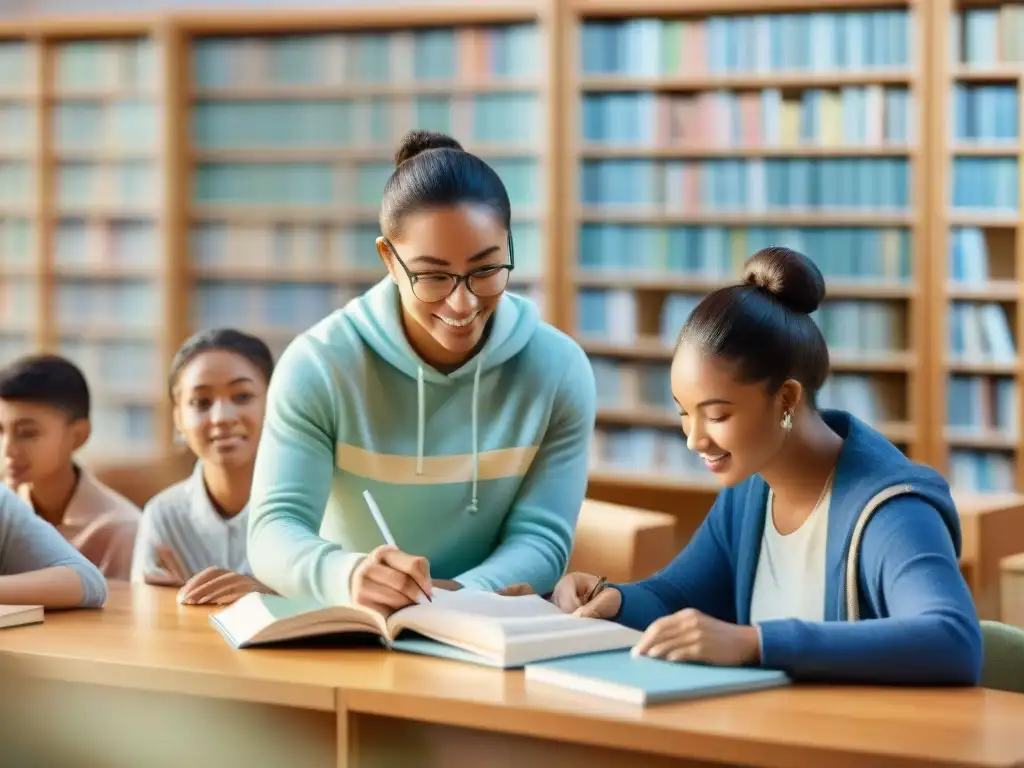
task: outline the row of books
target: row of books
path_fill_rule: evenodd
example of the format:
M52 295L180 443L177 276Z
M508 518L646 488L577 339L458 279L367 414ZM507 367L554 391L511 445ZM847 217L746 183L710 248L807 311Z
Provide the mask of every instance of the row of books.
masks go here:
M160 397L167 384L162 378L164 365L159 347L148 340L144 341L125 339L99 340L83 339L72 336L65 336L59 339L59 351L74 361L81 369L87 380L94 389L127 397L144 398Z
M35 192L34 184L36 176L34 166L27 161L15 160L0 161L0 205L18 205L25 206L33 204Z
M244 224L204 223L192 227L190 235L190 259L195 266L215 268L234 268L256 272L267 267L292 270L296 273L335 270L338 276L351 269L384 271L375 243L380 234L377 223L344 227L301 224ZM539 274L542 262L541 230L537 224L523 222L512 226L517 266L513 277Z
M715 15L693 19L634 18L626 20L585 20L582 27L581 66L585 74L617 74L641 77L681 74L688 75L766 73L799 71L818 72L907 67L913 56L911 21L906 9L884 9L859 12L812 12L745 15Z
M618 344L626 349L643 336L657 336L667 349L671 348L688 316L703 297L699 295L673 293L665 296L658 317L658 328L645 328L641 326L637 293L624 290L596 290L586 289L579 292L577 298L577 330L581 338ZM893 302L866 300L836 300L825 302L811 317L817 322L831 350L852 353L871 353L906 350L906 309Z
M540 47L537 27L533 24L512 24L501 26L462 26L458 28L424 28L396 31L368 30L352 33L294 35L213 37L198 40L192 47L192 74L196 86L242 88L263 85L326 85L387 84L398 82L469 82L499 78L528 78L542 71L543 53Z
M979 67L992 66L1003 63L1024 62L1024 6L1008 2L987 7L973 7L965 9L951 18L949 42L949 53L951 61Z
M160 234L157 224L150 220L114 219L87 219L70 217L58 220L54 231L53 246L53 263L57 267L129 268L135 270L146 267L157 269L160 264L161 249Z
M835 89L811 88L795 94L771 87L760 91L715 90L696 93L586 93L582 103L582 134L587 142L663 147L695 147L866 146L906 145L914 136L914 99L905 87L852 86Z
M993 209L1004 211L1017 211L1019 207L1019 167L1016 157L955 157L952 162L951 204L956 208Z
M657 161L644 159L619 159L584 162L581 167L580 198L584 205L633 206L678 213L724 210L754 211L820 209L865 209L900 210L910 205L910 173L907 158L877 158L773 159L730 159Z
M742 265L755 251L768 246L786 246L805 254L813 259L826 278L900 283L909 280L911 273L911 239L908 230L900 228L807 227L803 228L765 227L681 226L663 227L640 225L586 223L581 227L578 244L578 265L585 270L625 272L632 276L643 274L664 277L688 276L703 279L736 280Z
M947 383L947 425L968 432L995 431L1016 438L1019 431L1019 401L1017 384L1012 377L951 375Z
M83 461L88 462L93 457L132 459L137 460L157 456L160 448L157 438L156 409L153 405L127 404L117 401L111 402L101 397L91 406L93 432L80 454Z
M113 162L64 162L59 164L56 174L56 198L59 206L71 208L110 207L119 207L136 211L141 209L156 212L160 205L162 188L157 162L149 160L133 160Z
M322 100L268 99L249 101L196 101L191 110L191 134L194 145L201 149L260 147L281 148L379 147L391 149L409 127L443 132L457 137L466 144L507 143L526 145L537 141L543 134L542 108L538 95L529 92L513 93L489 93L461 96L433 95L326 99Z
M947 240L948 262L948 279L952 282L960 284L984 284L993 278L993 272L990 262L991 256L984 231L976 227L959 227L950 229Z
M15 40L0 40L0 92L26 92L34 82L34 64L32 60L33 49L23 41Z
M642 476L663 476L683 481L708 482L714 480L697 453L692 452L687 448L686 439L680 428L628 427L602 426L595 429L591 443L591 469L598 472L608 470Z
M98 89L106 92L155 90L158 82L158 53L156 45L149 38L123 38L98 40L75 40L64 42L56 46L55 65L55 78L58 92L65 90L71 92L81 90L94 92Z
M61 101L53 106L54 146L57 152L78 150L128 152L155 151L159 145L162 108L157 101L132 98L99 101L79 99Z
M123 329L126 335L140 331L148 333L163 326L163 305L164 291L158 282L141 279L95 280L61 279L55 284L54 309L57 321L62 331L69 333L76 329L100 328L106 330Z
M1012 325L1005 307L996 303L973 303L956 301L951 303L947 319L947 348L952 359L970 363L979 362L1012 365L1017 360L1016 343L1011 329Z
M34 263L34 244L36 230L34 220L18 217L0 217L0 266L17 266L24 267Z
M955 141L973 141L995 142L1016 140L1019 135L1019 97L1016 85L978 85L962 83L954 83L950 105L950 128Z
M34 144L36 137L35 110L31 106L14 102L0 103L0 147L7 151L20 149L27 152Z
M332 164L309 162L273 163L201 163L194 168L192 195L194 202L204 204L272 205L283 206L352 204L376 209L380 203L384 186L394 169L393 162L372 162ZM489 162L504 181L512 206L537 206L541 201L541 179L537 161L525 158L497 158Z
M947 476L951 486L959 490L996 493L1013 492L1016 487L1013 457L1011 453L981 450L955 449L950 452Z
M31 330L36 327L37 296L36 282L30 278L20 277L5 277L0 273L0 332Z

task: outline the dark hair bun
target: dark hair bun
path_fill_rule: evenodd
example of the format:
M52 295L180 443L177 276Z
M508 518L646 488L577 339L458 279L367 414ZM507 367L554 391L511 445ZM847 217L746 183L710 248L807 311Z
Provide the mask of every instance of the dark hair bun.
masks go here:
M397 166L423 152L430 149L447 148L464 151L460 143L447 135L437 132L422 130L412 130L404 136L395 155L395 162Z
M811 314L818 308L826 293L825 281L820 271L814 263L804 255L785 247L774 246L760 250L748 259L744 266L743 282L766 291L787 308L798 313Z

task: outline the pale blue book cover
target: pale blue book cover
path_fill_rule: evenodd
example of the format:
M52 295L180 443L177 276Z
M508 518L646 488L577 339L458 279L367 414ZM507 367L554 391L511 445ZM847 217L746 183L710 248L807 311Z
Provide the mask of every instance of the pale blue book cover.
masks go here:
M582 655L529 664L525 668L526 680L642 705L755 691L788 685L792 680L782 671L745 667L726 667L670 662L643 656L635 657L625 650Z

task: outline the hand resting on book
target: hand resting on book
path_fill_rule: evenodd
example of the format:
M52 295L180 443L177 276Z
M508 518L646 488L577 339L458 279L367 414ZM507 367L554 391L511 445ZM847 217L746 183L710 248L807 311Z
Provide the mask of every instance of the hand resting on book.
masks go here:
M183 605L228 605L250 592L260 592L266 594L275 594L270 589L252 577L222 568L209 567L193 575L181 588L178 595L178 602Z
M397 610L420 602L424 596L429 600L433 594L428 559L406 553L391 545L384 545L372 551L356 566L351 579L351 595L354 603L378 612L386 618Z

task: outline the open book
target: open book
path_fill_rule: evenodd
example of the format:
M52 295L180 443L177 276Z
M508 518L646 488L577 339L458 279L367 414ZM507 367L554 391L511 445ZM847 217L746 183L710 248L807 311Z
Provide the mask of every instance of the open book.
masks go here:
M432 602L424 602L399 610L386 620L374 611L357 606L325 606L312 602L256 593L248 594L227 608L210 616L211 622L235 649L331 634L368 633L377 636L387 647L505 668L519 667L533 661L632 647L642 633L605 620L572 617L537 595L514 597L470 590L452 591L434 589Z
M40 605L6 605L0 605L0 629L19 626L36 623L42 623L44 620L44 607Z

